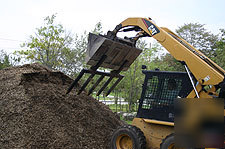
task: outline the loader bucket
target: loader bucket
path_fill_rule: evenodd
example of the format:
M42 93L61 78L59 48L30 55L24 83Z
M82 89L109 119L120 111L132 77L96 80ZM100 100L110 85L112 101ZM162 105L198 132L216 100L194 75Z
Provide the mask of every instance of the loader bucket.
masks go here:
M129 43L129 41L125 41L124 39L120 39L116 41L107 38L101 35L98 35L90 33L89 32L88 45L86 56L86 62L87 64L92 66L96 65L103 55L106 55L107 57L101 65L100 67L109 68L114 70L118 70L123 63L127 60L128 61L122 70L127 70L129 67L142 51L142 50L128 45L132 43Z
M89 69L83 69L78 76L71 85L67 91L67 94L71 91L73 87L77 85L79 80L80 80L85 73L91 74L88 79L87 79L79 90L78 93L79 94L82 92L95 75L99 75L100 77L98 79L90 89L87 94L90 95L99 84L104 78L104 77L108 77L108 79L103 85L96 95L99 96L103 90L107 87L110 82L115 78L117 79L113 85L111 87L106 94L106 96L110 94L110 93L122 79L124 77L123 76L119 74L122 70L126 71L134 61L140 54L142 50L135 47L133 43L127 40L123 39L117 37L112 40L106 36L89 33L88 44L86 56L86 63L92 67ZM101 72L96 70L100 67L112 69L111 73L107 72Z

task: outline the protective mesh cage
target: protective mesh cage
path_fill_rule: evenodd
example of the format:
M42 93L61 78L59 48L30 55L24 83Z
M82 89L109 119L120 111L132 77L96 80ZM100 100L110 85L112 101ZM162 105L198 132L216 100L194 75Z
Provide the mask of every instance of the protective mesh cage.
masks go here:
M138 114L139 117L147 118L151 118L163 120L169 120L173 121L173 115L174 111L173 104L175 98L184 98L189 94L192 89L192 87L189 79L187 74L182 72L170 72L150 71L145 71L147 72L143 72L146 76L143 88L142 96L140 102Z
M154 76L150 79L148 79L146 91L144 100L143 101L142 108L146 108L149 109L154 107L158 107L159 108L164 106L168 106L173 104L173 99L176 98L180 98L179 94L182 88L182 79L180 78L173 78L173 76L169 76L165 78L165 74L163 77L162 74L159 78L159 76Z

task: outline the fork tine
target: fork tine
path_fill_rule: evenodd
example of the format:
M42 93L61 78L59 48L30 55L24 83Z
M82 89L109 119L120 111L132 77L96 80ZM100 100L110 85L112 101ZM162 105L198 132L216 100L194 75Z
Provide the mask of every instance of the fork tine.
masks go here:
M123 76L120 76L117 80L108 91L106 95L107 97L111 92L117 85L123 78Z
M102 74L99 78L89 91L88 94L89 96L97 86L103 79L105 76L103 75Z

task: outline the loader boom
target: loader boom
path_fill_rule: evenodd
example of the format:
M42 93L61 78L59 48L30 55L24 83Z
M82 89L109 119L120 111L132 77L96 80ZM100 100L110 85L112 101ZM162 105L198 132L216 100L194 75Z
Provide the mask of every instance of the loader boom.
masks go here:
M225 71L219 66L198 50L196 49L184 40L168 29L164 27L158 27L158 26L154 24L152 20L148 18L128 18L122 22L118 25L116 27L112 32L113 32L114 36L116 36L117 32L123 29L123 28L127 28L129 27L137 30L136 28L140 28L138 33L137 34L133 39L134 40L147 36L155 38L175 59L185 64L192 74L193 74L199 85L196 86L196 89L199 94L202 97L206 98L210 98L210 96L209 96L203 92L202 87L202 86L206 85L210 85L211 89L210 90L210 94L216 94L216 86L224 80ZM193 98L197 95L192 92L188 97Z

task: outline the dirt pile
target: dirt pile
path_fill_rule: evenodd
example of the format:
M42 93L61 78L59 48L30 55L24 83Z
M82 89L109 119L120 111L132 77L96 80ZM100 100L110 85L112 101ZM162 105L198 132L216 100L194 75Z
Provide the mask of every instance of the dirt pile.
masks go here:
M108 107L89 96L85 94L75 95L74 91L67 95L65 95L67 89L73 80L60 72L50 70L39 64L30 64L32 65L27 65L0 70L0 147L5 149L20 148L45 148L49 149L54 148L61 148L65 149L69 148L78 149L100 149L107 148L110 132L123 123L117 118L117 117Z

